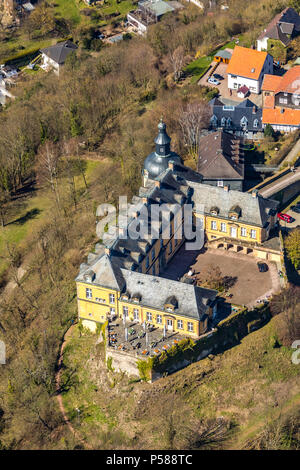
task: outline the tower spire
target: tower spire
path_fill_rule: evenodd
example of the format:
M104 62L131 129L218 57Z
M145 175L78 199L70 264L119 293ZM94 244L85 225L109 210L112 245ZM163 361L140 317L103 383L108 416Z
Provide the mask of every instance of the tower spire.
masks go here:
M164 122L162 116L161 118L158 127L159 132L157 136L154 141L156 146L155 150L156 154L162 157L166 157L170 155L170 145L171 139L168 135L166 131L166 125Z

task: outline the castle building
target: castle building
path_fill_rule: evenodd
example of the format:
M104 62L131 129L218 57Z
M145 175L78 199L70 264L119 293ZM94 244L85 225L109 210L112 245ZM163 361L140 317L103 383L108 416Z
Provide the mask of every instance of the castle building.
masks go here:
M76 279L77 286L78 316L84 325L95 332L98 324L116 316L141 323L146 322L156 327L198 338L209 329L211 319L215 316L217 308L217 291L203 288L187 283L164 278L164 269L185 241L184 225L186 222L184 209L188 204L192 209L192 219L205 234L207 243L219 242L217 248L236 247L236 251L240 251L267 259L274 259L281 254L263 245L268 239L275 222L278 202L262 198L258 193L244 193L225 187L212 186L202 183L202 175L185 166L179 156L170 150L171 138L167 135L165 124L161 121L158 126L159 132L155 141L156 149L145 160L143 172L143 185L128 207L128 218L124 220L120 211L118 219L117 236L109 229L104 243L97 243L94 253L89 254L87 261L80 266L80 271ZM179 209L169 213L162 210L159 217L155 222L151 219L153 206L164 210L168 205ZM129 235L139 228L140 236L134 237ZM151 231L155 225L155 234Z

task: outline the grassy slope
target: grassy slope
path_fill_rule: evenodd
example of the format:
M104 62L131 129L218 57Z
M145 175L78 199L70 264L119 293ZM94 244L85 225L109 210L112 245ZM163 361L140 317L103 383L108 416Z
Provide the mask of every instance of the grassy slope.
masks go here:
M26 202L23 208L17 212L4 228L0 228L0 276L7 267L5 259L1 258L5 255L6 245L7 243L16 245L21 247L26 244L27 239L30 234L37 230L39 226L44 222L53 204L53 196L49 190L40 189L29 199ZM96 160L87 160L86 174L87 182L92 181L93 175L93 170L101 163ZM78 176L75 180L77 190L83 189L83 183L82 178Z
M80 423L80 433L95 447L103 445L103 438L107 445L131 448L162 448L164 444L164 422L173 411L174 421L178 423L178 433L198 419L215 419L222 416L237 426L233 436L224 444L226 448L242 448L248 440L254 437L266 424L300 405L299 382L299 366L291 363L291 351L283 347L274 349L270 343L278 318L274 318L268 325L244 338L241 344L227 351L211 360L207 358L151 385L133 382L123 375L105 371L102 345L95 346L95 339L89 336L79 339L77 330L65 357L65 378L76 367L74 385L64 395L64 402L74 426L78 428ZM74 410L77 406L81 411L79 419ZM108 432L111 440L106 441Z

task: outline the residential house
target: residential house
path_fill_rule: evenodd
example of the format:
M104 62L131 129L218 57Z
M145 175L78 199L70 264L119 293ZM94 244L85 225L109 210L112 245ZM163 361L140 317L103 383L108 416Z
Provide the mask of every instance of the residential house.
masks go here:
M49 70L53 70L57 75L64 64L68 56L79 47L70 40L65 40L67 41L60 42L53 46L48 47L43 49L41 49L42 59L41 67L48 71Z
M233 49L233 53L227 68L228 82L228 89L237 90L243 86L245 86L253 93L259 94L261 90L261 87L264 75L273 73L273 59L271 55L266 52L261 52L256 50L238 46Z
M240 138L224 131L220 130L201 137L199 143L199 155L197 167L197 171L202 175L202 183L220 187L228 186L232 189L243 191L244 169L244 161Z
M244 137L248 139L258 139L263 137L262 128L262 109L256 106L253 102L248 99L240 103L232 101L221 101L219 97L212 99L209 103L211 107L212 115L210 122L210 127L213 129L224 129L228 132L240 137Z
M192 284L168 279L163 277L164 266L171 260L185 240L182 226L185 220L183 208L188 204L192 207L194 220L198 219L209 243L218 243L217 248L223 247L230 248L267 259L277 259L281 254L262 245L267 239L276 219L277 202L263 198L256 193L251 194L201 183L202 177L183 165L179 156L176 161L168 160L167 169L163 163L156 175L149 174L149 158L145 159L143 185L139 190L138 196L134 196L125 217L122 209L118 216L117 236L110 227L104 238L104 244L97 244L94 253L90 253L86 263L81 264L79 274L76 279L77 287L78 315L83 325L95 332L98 324L117 316L141 323L146 322L156 327L197 338L209 330L210 322L217 310L217 291L201 288ZM159 126L159 135L156 141L165 141L160 145L165 146L164 155L170 144L165 125L161 122ZM161 210L161 217L154 221L151 217L154 204ZM138 228L141 237L130 236ZM175 208L166 214L165 207ZM151 154L150 163L155 157ZM161 157L162 161L167 155Z
M269 123L276 130L282 132L290 132L300 128L300 65L296 65L288 70L283 76L265 75L262 87L263 101L263 128Z
M165 14L173 12L177 9L183 7L179 2L173 1L175 2L169 1L167 2L163 0L140 0L138 3L138 7L135 11L130 11L127 15L127 20L129 25L134 28L138 34L145 35L147 31L148 26L152 24L157 23Z
M260 35L257 40L257 51L266 51L273 55L275 60L285 63L287 47L292 39L298 35L300 31L300 17L293 7L286 7L281 13L277 14Z

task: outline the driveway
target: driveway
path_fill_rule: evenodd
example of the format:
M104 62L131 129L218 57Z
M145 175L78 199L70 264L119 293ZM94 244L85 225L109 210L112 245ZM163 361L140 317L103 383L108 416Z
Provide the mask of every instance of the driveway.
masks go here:
M231 278L233 285L228 289L232 295L230 302L234 304L243 305L250 307L255 305L258 300L262 300L276 292L280 292L280 279L278 275L276 263L266 261L270 270L264 273L259 272L257 266L258 259L245 255L231 251L226 251L214 249L202 250L199 252L186 251L183 246L168 265L162 276L174 279L178 279L188 272L190 268L194 269L196 279L202 282L209 268L219 267L222 275Z
M218 63L218 65L214 72L224 77L224 79L220 81L220 85L216 86L207 82L212 68L216 63L215 61L210 63L211 67L202 78L198 81L198 85L206 86L214 88L218 88L220 96L225 100L229 100L232 102L236 102L237 104L245 100L245 98L239 98L237 95L237 91L232 90L231 94L228 88L228 84L227 71L228 64ZM260 107L262 106L262 94L257 94L251 93L246 97L249 99L255 104ZM230 102L225 104L231 104Z

